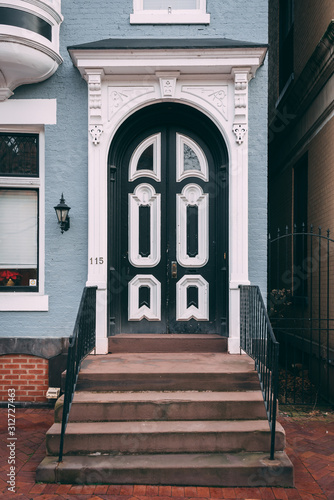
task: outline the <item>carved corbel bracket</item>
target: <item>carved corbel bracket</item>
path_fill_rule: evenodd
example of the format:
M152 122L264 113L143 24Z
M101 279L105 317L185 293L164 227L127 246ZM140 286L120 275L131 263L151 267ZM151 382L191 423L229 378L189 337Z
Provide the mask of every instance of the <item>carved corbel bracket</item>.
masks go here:
M86 77L88 85L88 90L89 96L88 94L89 106L89 113L90 117L102 117L102 77L104 73L103 69L98 69L96 70L92 70L88 72Z
M161 97L166 98L174 98L175 94L176 86L177 79L180 74L180 72L156 72L156 75L159 79L161 93Z
M99 144L100 141L100 137L103 132L103 125L91 125L89 128L89 133L90 133L92 137L93 143L95 145Z
M246 133L248 129L248 82L250 78L250 68L233 68L232 73L234 76L234 113L233 132L236 136L236 141L239 145L242 144Z

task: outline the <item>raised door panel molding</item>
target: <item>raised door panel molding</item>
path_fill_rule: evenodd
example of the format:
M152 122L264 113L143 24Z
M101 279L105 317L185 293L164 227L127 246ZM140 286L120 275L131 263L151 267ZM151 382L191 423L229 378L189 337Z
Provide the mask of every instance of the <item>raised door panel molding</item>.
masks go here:
M203 192L202 188L196 184L187 184L183 189L181 194L177 194L177 262L184 267L193 268L203 267L208 262L209 256L209 248L208 244L209 238L209 213L208 194Z
M161 321L161 283L152 275L137 275L128 283L128 321L140 321L145 318L150 321Z
M161 218L161 195L155 192L155 189L150 185L145 183L137 186L133 194L129 194L129 232L128 237L129 259L130 263L135 267L154 267L160 262L161 252L160 254L161 240L161 228L160 224Z
M180 134L176 134L176 153L177 157L176 162L176 180L179 182L188 177L197 177L205 181L209 181L209 170L207 160L201 148L190 138Z
M200 275L185 275L176 283L176 321L187 321L193 318L198 321L209 321L209 283Z
M129 168L129 182L141 177L148 177L160 182L161 180L161 134L159 133L146 138L136 149L131 158Z

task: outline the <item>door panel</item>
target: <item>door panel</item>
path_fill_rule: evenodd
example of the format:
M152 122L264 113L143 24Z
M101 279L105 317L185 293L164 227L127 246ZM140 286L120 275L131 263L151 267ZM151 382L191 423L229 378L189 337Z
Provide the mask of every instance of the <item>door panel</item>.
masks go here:
M180 194L176 194L176 225L177 239L176 243L177 257L177 261L181 266L191 268L197 268L205 266L208 262L209 258L209 197L208 193L204 193L200 186L192 183L185 186Z
M218 332L216 291L217 287L216 211L217 207L217 183L209 183L210 171L214 172L213 156L202 140L187 131L170 125L166 127L158 127L140 136L129 146L122 163L120 216L121 266L126 278L127 286L122 287L120 301L121 317L120 332L125 333L214 333Z
M128 232L128 258L131 266L143 268L154 267L160 262L161 256L160 244L161 242L161 194L155 192L154 187L146 183L142 183L135 188L133 193L129 193L129 202L128 213L129 217Z

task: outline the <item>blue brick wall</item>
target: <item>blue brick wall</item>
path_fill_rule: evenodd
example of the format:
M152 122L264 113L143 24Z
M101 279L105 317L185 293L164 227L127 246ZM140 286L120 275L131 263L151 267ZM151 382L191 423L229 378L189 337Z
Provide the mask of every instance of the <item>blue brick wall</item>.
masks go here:
M25 336L30 337L63 337L71 334L81 294L87 275L87 110L87 84L73 66L66 47L112 37L182 37L186 38L207 37L222 37L262 43L267 43L267 0L207 0L207 9L211 16L210 26L192 25L159 26L129 25L129 15L132 10L132 0L62 0L62 11L64 18L60 33L60 51L64 61L54 76L41 84L23 86L17 89L12 99L57 98L57 126L46 126L46 191L45 195L46 205L46 270L45 291L50 301L48 312L1 312L1 335L5 337ZM258 71L256 79L250 83L249 132L250 153L249 172L249 200L250 280L265 289L266 283L267 186L266 154L267 118L267 71L266 65ZM62 235L57 225L53 206L58 203L62 190L67 203L71 206L71 229Z

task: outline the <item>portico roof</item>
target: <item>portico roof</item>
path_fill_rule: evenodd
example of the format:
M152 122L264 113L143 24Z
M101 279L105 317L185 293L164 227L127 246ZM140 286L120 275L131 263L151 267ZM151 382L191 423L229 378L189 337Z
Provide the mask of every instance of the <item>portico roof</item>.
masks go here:
M268 44L234 40L223 38L200 38L196 39L182 38L112 38L68 47L73 63L84 77L87 70L102 69L105 76L110 75L153 75L160 71L178 71L184 75L214 75L231 74L232 68L247 68L250 78L254 76L256 71L263 63L267 50Z
M184 38L110 38L97 41L72 46L68 46L68 50L78 49L85 50L112 50L133 49L225 49L264 47L268 47L268 44L236 40L224 38L196 38L194 39Z

